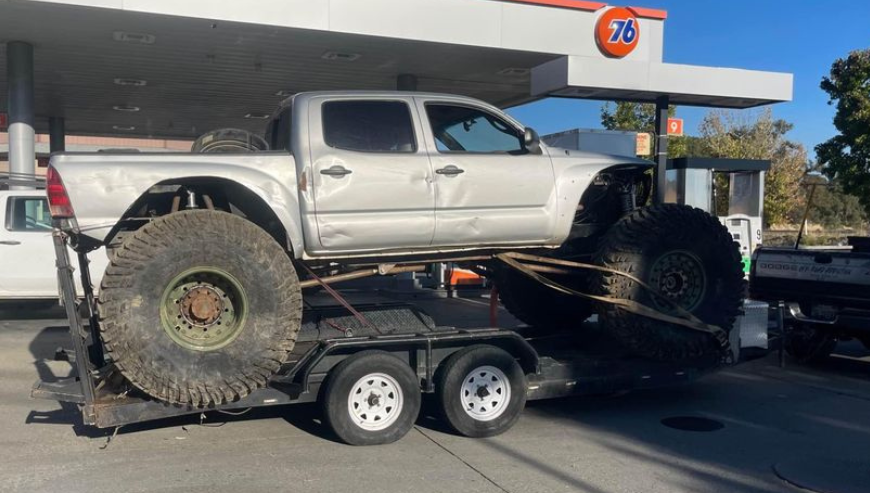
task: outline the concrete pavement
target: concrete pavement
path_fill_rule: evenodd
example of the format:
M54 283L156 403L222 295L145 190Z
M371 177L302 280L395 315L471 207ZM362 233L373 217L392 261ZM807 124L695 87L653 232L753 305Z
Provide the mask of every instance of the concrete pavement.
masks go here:
M75 407L28 398L34 379L69 375L69 363L49 361L56 347L69 345L61 311L0 310L0 491L64 491L113 492L156 491L445 492L673 492L677 491L768 492L797 491L774 474L773 465L827 462L870 456L870 359L859 345L844 344L839 355L815 369L790 364L786 370L777 369L771 356L716 373L688 386L609 397L575 398L530 403L517 425L505 435L489 439L467 439L447 433L438 421L424 413L414 430L396 444L358 449L335 442L321 425L315 405L252 411L239 417L210 413L202 423L196 416L123 429L108 443L109 432L83 427ZM487 324L486 300L424 300L417 302L440 322L471 326ZM719 421L725 427L713 432L682 431L662 426L661 419L675 416L701 416ZM501 324L516 323L501 312Z

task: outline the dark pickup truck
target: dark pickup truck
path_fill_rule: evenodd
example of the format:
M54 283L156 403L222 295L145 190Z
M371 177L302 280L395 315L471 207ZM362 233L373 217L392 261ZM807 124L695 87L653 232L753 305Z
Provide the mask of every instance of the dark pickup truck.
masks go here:
M762 248L756 251L750 278L750 298L773 302L784 301L786 305L786 320L792 330L787 340L787 348L792 355L803 361L811 361L828 355L834 348L838 340L857 339L870 349L870 237L848 237L848 245L852 248L823 250L777 248Z

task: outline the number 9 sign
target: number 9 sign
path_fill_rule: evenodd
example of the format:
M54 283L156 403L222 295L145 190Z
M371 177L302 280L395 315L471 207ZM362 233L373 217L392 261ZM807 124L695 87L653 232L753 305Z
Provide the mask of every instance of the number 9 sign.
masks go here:
M635 15L628 8L616 7L604 12L599 18L596 24L595 35L598 46L605 55L615 58L625 57L633 51L637 45L640 34L639 24Z

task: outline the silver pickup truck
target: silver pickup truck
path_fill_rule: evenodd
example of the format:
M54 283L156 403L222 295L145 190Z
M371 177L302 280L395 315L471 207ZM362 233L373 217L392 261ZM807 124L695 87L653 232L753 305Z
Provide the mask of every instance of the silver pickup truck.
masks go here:
M739 253L730 236L716 219L697 209L670 204L649 206L651 162L629 157L607 156L547 147L528 129L495 107L466 97L404 92L317 92L299 94L282 103L270 123L264 140L269 149L251 153L197 153L162 155L59 154L52 157L48 177L48 193L52 214L78 249L109 248L111 261L98 292L100 329L109 357L126 378L152 396L171 402L204 405L238 399L264 384L292 350L302 315L302 288L317 276L328 280L366 268L390 274L405 266L445 260L465 261L486 272L496 283L504 306L532 326L568 325L578 327L597 307L602 324L631 349L648 357L670 360L700 357L715 349L708 334L642 317L605 302L602 306L551 289L491 258L493 252L532 248L537 255L593 263L634 277L606 271L571 277L552 269L550 277L581 292L643 304L665 313L688 312L704 322L729 330L738 313L744 290Z

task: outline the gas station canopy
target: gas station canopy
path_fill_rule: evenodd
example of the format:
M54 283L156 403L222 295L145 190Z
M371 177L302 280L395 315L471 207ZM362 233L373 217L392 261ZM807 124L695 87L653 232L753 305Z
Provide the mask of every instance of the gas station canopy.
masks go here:
M64 117L68 134L145 136L189 139L216 127L239 127L261 132L266 118L282 98L298 91L340 89L410 89L465 94L505 107L551 96L619 100L650 101L667 94L672 104L745 108L792 99L791 74L668 64L662 60L666 12L644 8L613 9L600 2L561 0L261 0L226 2L199 0L74 0L62 1L0 1L0 42L20 41L33 46L35 131L47 132L49 117ZM602 24L601 18L627 9L636 24ZM605 46L609 36L631 49L628 54L614 56ZM0 79L0 95L10 91L6 72ZM0 67L7 67L6 50L0 50ZM0 99L0 112L6 112L6 97ZM618 34L612 26L627 27Z

